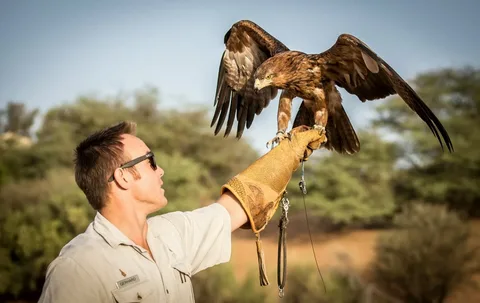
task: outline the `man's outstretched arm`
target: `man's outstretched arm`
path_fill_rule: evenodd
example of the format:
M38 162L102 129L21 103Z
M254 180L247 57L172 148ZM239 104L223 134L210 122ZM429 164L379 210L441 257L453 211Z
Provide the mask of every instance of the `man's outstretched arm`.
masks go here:
M158 219L170 221L178 234L173 233L176 241L180 240L180 244L186 254L185 261L192 275L208 267L228 261L231 253L231 233L239 228L244 226L258 233L263 230L274 213L293 172L298 168L302 160L306 160L311 153L325 141L325 137L316 130L306 130L302 131L297 129L290 138L284 140L276 147L258 159L243 171L231 178L227 183L222 186L220 198L214 204L188 212L175 212L164 215ZM256 245L258 250L261 245Z
M223 193L217 202L226 208L226 209L230 215L231 221L231 231L234 231L246 223L248 222L248 218L238 199L229 191Z

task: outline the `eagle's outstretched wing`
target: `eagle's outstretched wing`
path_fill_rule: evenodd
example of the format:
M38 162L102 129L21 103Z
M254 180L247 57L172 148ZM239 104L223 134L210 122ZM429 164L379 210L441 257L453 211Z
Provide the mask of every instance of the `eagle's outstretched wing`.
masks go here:
M396 71L359 39L351 35L345 34L341 34L338 38L335 44L328 50L316 56L322 67L322 74L327 78L332 80L339 86L343 88L348 92L355 95L362 101L380 99L397 93L411 109L428 125L432 132L439 141L443 149L443 145L439 133L441 134L449 151L453 151L453 146L448 134L438 119L430 109L421 99L413 89L400 77Z
M265 89L259 92L255 92L253 87L254 81L253 77L255 70L268 58L289 49L282 43L256 24L250 21L243 20L234 24L225 35L224 40L226 48L222 56L219 68L217 84L214 105L216 107L211 126L217 123L215 130L215 135L217 135L223 125L228 112L227 126L225 132L225 136L229 135L236 116L238 121L237 132L236 138L241 138L246 124L248 129L251 125L255 115L261 112L277 94L277 89L271 88Z

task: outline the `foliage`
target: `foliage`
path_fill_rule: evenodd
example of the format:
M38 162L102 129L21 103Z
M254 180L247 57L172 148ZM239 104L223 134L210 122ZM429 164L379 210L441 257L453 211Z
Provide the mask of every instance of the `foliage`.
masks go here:
M395 193L401 203L405 203L411 200L421 200L433 203L445 203L454 208L463 210L472 215L480 216L480 155L478 151L480 147L480 122L480 69L468 67L454 69L448 68L421 74L414 80L414 85L418 93L432 110L439 118L449 133L455 149L455 153L442 152L438 143L424 122L415 115L411 111L400 99L394 98L378 107L379 116L374 123L383 129L389 130L401 135L402 158L407 168L399 172L395 184Z
M358 277L355 269L351 268L346 268L338 267L336 268L332 268L328 273L326 277L327 281L326 282L327 289L326 298L326 302L333 303L361 303L364 301L362 299L364 295L364 287Z
M210 268L195 275L192 280L196 301L201 302L230 303L251 303L260 302L264 303L289 302L352 303L360 302L363 294L362 286L357 279L355 271L350 268L347 272L344 267L336 267L331 269L325 276L325 281L327 290L326 294L322 282L315 267L309 264L292 264L288 268L287 282L284 291L284 298L279 298L277 288L274 281L270 286L263 287L258 284L258 275L257 271L250 271L247 276L240 281L236 281L231 265L227 263Z
M185 111L178 111L165 111L164 115L159 122L156 122L159 130L155 131L155 127L150 127L146 124L142 123L142 127L139 131L139 135L154 148L158 148L166 153L177 153L205 165L211 175L218 185L225 183L227 179L244 169L256 159L258 155L251 147L248 143L243 140L237 140L232 137L224 138L220 136L213 136L212 131L209 129L208 112L203 110Z
M305 179L307 183L307 194L304 199L310 214L330 219L335 223L346 224L357 222L367 223L377 221L393 213L395 208L392 181L397 151L395 145L384 141L377 135L373 133L359 132L362 144L362 151L354 155L342 155L333 153L316 161L310 160L305 163ZM290 194L293 212L303 207L303 199L298 187L298 182L291 182L287 189ZM294 174L293 180L300 180L301 169Z
M309 302L332 303L358 303L362 302L363 290L363 286L357 275L357 271L346 264L337 265L330 267L328 271L322 273L325 284L325 288L316 268L314 265L298 263L293 266L289 267L288 279L285 289L285 297L277 302Z
M84 138L95 131L123 120L132 120L137 122L137 134L151 149L172 155L181 155L201 164L207 169L218 185L224 182L255 159L258 155L247 143L230 138L214 137L208 127L207 111L200 109L178 111L158 110L159 101L156 89L144 89L136 92L132 107L127 105L128 100L116 98L99 99L91 97L81 97L75 102L71 104L65 104L52 109L45 115L44 122L38 133L38 148L47 154L54 155L59 165L70 166L74 147Z
M177 153L170 155L160 151L155 153L159 163L163 163L161 168L166 172L162 179L164 183L165 195L168 200L168 205L157 213L164 213L176 210L182 211L191 210L204 204L212 202L215 197L216 192L211 189L214 188L214 182L205 166L200 163L195 161L190 158L186 158ZM157 215L155 213L151 215Z
M240 283L236 281L231 264L226 263L205 270L192 277L192 282L194 290L195 300L199 302L226 303L265 303L267 299L267 294L266 289L260 289L258 284L253 284L258 278L251 273Z
M46 267L57 255L62 246L77 234L83 231L88 223L93 218L92 213L81 192L76 186L71 172L63 170L49 171L45 179L27 180L16 183L11 183L3 187L0 193L0 208L4 210L0 216L0 241L2 249L0 255L0 276L3 280L0 286L0 295L9 295L16 296L21 294L24 296L37 291L42 284Z
M38 113L38 109L27 111L24 104L20 102L8 102L6 109L0 111L0 133L5 133L9 132L24 136L30 137L30 130Z
M480 273L480 255L477 246L473 247L469 241L471 232L469 224L462 219L458 214L448 211L445 207L426 204L414 204L403 211L394 218L396 229L380 237L376 249L377 257L372 266L373 279L380 288L399 299L409 302L444 302L445 298L455 289L473 282L472 278L474 274Z
M52 159L49 159L48 156L41 151L35 148L9 148L4 150L0 149L0 186L4 184L26 179L32 180L37 178L41 178L45 177L45 173L51 165L49 164Z
M214 200L218 196L220 185L252 163L259 156L246 141L214 136L209 126L210 113L202 108L167 110L163 108L156 89L147 87L130 94L111 97L81 96L70 102L48 109L35 134L32 128L38 109L28 109L21 103L11 102L0 110L0 266L0 301L15 297L19 299L38 298L46 267L64 244L84 229L93 217L92 210L73 180L72 160L74 147L91 132L123 120L137 121L138 134L156 154L160 166L165 170L164 185L169 203L161 212L191 209ZM472 68L453 68L429 72L418 76L413 82L419 94L438 116L449 132L455 148L455 154L442 153L438 143L424 123L398 97L378 102L378 115L372 127L358 133L362 146L358 154L352 156L317 151L305 165L307 188L306 203L310 217L340 225L355 224L360 225L388 222L398 209L407 208L407 212L395 220L401 228L395 232L396 238L384 238L377 249L384 256L379 259L379 269L413 271L415 279L425 284L433 282L425 277L440 270L456 273L468 250L464 240L468 235L460 219L445 211L408 208L418 201L447 205L449 209L460 210L471 216L480 215L480 143L479 138L480 70ZM286 294L292 301L314 299L332 302L351 302L356 290L344 290L352 279L340 273L328 275L327 288L332 297L324 293L315 269L300 269L289 271ZM241 283L232 278L232 272L220 274L215 272L228 269L216 268L199 274L195 279L206 278L196 286L201 301L208 301L217 290L232 302L265 302L271 299L259 290L255 274ZM298 187L300 168L294 175L288 187L292 213L303 210L303 199ZM410 221L421 226L416 233L407 233L414 228L398 219L414 213L423 213ZM407 264L417 264L415 268L398 265L395 260L397 251ZM444 263L446 254L451 256L452 265ZM422 296L429 296L437 290L423 291ZM449 280L439 272L440 282L457 280ZM447 246L445 240L460 247ZM441 264L442 268L432 268L433 264ZM392 140L383 139L386 133ZM443 256L432 256L434 252Z

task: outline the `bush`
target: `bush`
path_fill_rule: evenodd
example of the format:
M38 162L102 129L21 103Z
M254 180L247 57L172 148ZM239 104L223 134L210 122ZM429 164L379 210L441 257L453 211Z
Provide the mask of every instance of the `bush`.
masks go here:
M10 298L21 299L37 298L43 284L45 272L48 265L58 254L61 248L72 238L77 234L84 231L94 214L81 192L76 185L71 171L59 169L46 172L46 179L25 180L3 186L0 191L0 239L0 301Z
M290 302L294 303L301 302L317 302L326 303L325 298L325 293L321 279L318 274L316 267L310 264L300 265L292 265L288 266L287 271L287 277L285 288L285 294L283 300L279 301Z
M264 303L268 302L267 297L267 291L271 289L261 288L258 283L258 277L256 273L252 272L240 283L236 280L231 263L225 263L205 270L193 276L192 281L194 292L196 302L223 303Z
M336 265L330 268L326 271L322 271L322 275L325 283L325 289L315 264L298 264L289 267L289 272L287 276L287 281L285 291L285 296L283 300L278 300L278 302L308 302L331 303L357 303L362 302L363 292L364 287L358 273L351 266L348 259L344 259L341 265Z
M377 286L396 298L409 302L444 302L447 296L459 287L471 284L475 274L480 272L478 247L473 247L469 241L471 232L468 222L464 221L458 214L447 210L444 206L437 206L425 204L413 204L394 218L395 230L379 237L376 249L377 257L372 266L372 276Z

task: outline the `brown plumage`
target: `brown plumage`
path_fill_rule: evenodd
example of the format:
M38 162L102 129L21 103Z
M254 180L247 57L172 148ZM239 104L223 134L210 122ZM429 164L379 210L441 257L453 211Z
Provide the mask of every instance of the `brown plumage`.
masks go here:
M277 142L285 137L286 130L291 117L291 103L296 96L303 99L292 126L306 125L326 130L327 139L325 148L342 153L354 154L360 150L360 142L343 107L341 96L336 86L342 87L349 93L357 96L362 102L384 98L397 93L404 101L428 126L439 141L443 150L442 136L449 151L454 151L448 134L439 120L417 94L390 66L359 39L349 34L341 34L331 48L319 54L307 54L297 51L291 51L282 43L251 21L239 21L232 26L225 36L226 49L223 54L219 71L215 103L216 109L211 126L216 123L215 136L219 132L228 114L225 136L228 136L236 116L238 122L237 131L237 138L241 138L245 127L250 128L254 118L275 98L278 89L282 89L277 116L277 135L269 143Z

